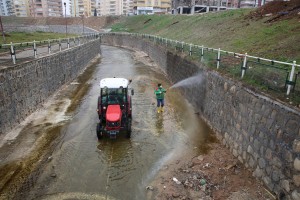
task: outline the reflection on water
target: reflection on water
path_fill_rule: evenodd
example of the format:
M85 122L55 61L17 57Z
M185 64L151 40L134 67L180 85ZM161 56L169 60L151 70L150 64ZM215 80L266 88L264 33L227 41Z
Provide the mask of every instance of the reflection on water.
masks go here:
M155 131L156 130L154 134L158 136L159 136L159 135L164 133L164 126L163 113L156 113L156 118L155 129L156 127Z

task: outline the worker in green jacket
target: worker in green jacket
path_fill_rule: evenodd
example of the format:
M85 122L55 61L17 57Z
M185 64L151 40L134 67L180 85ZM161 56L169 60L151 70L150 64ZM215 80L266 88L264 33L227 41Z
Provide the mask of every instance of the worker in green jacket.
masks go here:
M157 88L155 89L154 94L156 95L157 103L157 111L158 113L163 112L164 102L164 95L166 92L166 90L162 87L163 86L159 83Z

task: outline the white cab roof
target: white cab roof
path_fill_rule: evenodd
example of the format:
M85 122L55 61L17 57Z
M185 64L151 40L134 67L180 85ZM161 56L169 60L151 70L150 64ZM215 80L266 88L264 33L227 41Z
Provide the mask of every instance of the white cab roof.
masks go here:
M100 81L100 88L105 88L103 87L112 88L120 88L122 86L123 88L127 88L127 87L129 83L129 81L127 79L123 78L105 78L101 80Z

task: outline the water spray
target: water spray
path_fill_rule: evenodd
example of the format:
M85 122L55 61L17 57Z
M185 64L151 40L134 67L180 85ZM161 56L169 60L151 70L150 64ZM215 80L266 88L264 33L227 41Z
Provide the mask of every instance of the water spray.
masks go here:
M202 84L202 83L204 79L203 75L199 73L200 74L197 74L191 77L189 77L178 82L173 85L168 89L171 89L181 87L187 87L193 85L198 85Z

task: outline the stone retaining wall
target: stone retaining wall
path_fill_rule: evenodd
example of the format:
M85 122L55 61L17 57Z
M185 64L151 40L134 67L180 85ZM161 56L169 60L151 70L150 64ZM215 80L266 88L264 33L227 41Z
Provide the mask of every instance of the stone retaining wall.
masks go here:
M167 50L164 47L156 45L152 42L131 36L109 35L111 36L103 36L102 42L110 45L127 47L143 51L164 70L170 80L174 83L202 72L203 80L201 86L198 85L183 89L182 91L195 108L215 131L222 142L228 147L235 157L253 172L253 175L262 180L269 189L277 194L280 199L287 199L300 200L300 114L299 110L282 104L262 95L255 93L238 82L222 76L217 72L208 70L200 64L192 62L183 56Z
M0 134L8 132L10 130L38 108L43 102L64 84L72 80L78 76L92 59L96 57L100 52L100 45L99 40L95 40L74 48L67 50L28 62L11 67L0 69Z

